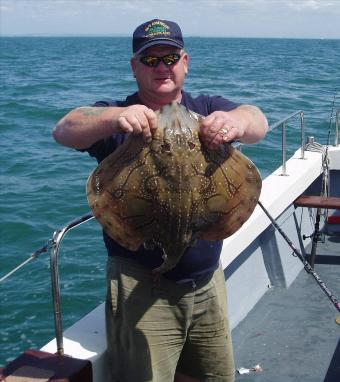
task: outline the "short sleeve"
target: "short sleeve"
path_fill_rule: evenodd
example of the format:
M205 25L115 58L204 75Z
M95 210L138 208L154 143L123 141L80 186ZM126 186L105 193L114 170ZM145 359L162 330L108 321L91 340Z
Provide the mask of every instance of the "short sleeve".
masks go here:
M210 97L210 113L211 113L215 111L228 111L232 110L236 108L241 105L238 103L236 103L220 96L214 96Z

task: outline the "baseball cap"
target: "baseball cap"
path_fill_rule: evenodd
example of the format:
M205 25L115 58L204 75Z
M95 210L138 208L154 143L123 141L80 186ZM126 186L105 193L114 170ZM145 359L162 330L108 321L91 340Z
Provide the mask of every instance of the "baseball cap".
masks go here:
M175 22L164 20L157 19L153 19L142 24L136 28L133 34L133 54L139 54L144 50L152 46L157 45L167 45L174 46L178 48L183 48L184 44L182 35L180 27Z

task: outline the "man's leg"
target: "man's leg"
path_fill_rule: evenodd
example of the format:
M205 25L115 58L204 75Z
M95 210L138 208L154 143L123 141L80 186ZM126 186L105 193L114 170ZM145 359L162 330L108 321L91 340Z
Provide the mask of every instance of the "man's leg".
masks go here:
M186 330L189 325L188 320L192 312L193 290L185 286L179 285L163 278L157 286L153 283L151 272L129 260L118 258L113 258L108 261L108 292L106 306L107 334L109 363L113 370L112 382L142 382L147 381L160 382L173 382L177 363L185 341Z
M215 273L213 277L208 284L196 290L191 324L188 332L186 341L176 371L184 376L195 378L194 381L234 382L235 370L232 345L227 314L227 298L223 271L220 267ZM185 381L185 379L178 379L177 381Z

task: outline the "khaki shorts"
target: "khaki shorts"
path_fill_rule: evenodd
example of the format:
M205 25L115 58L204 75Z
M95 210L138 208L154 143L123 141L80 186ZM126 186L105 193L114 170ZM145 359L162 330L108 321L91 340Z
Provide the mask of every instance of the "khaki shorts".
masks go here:
M163 382L173 382L175 371L204 381L233 382L235 372L231 338L227 318L227 302L224 275L221 266L211 277L195 286L191 283L179 284L162 277L159 283L153 283L150 271L131 260L118 257L109 257L107 270L108 286L106 305L106 319L109 363L112 374L111 382L142 382L146 381Z

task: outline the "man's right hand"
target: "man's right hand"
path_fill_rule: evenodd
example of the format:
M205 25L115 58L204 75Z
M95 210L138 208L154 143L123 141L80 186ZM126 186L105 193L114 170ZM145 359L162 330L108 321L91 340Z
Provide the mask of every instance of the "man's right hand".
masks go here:
M157 116L153 110L143 105L131 105L133 106L126 107L120 114L117 119L117 127L119 131L136 135L142 134L145 141L150 142L152 138L153 133L157 127Z
M143 105L133 105L128 107L80 107L75 109L70 112L58 122L53 131L53 136L57 142L66 146L78 149L87 149L93 144L101 139L114 135L118 132L124 132L134 134L142 134L145 141L151 141L153 132L157 127L157 117L154 111Z

